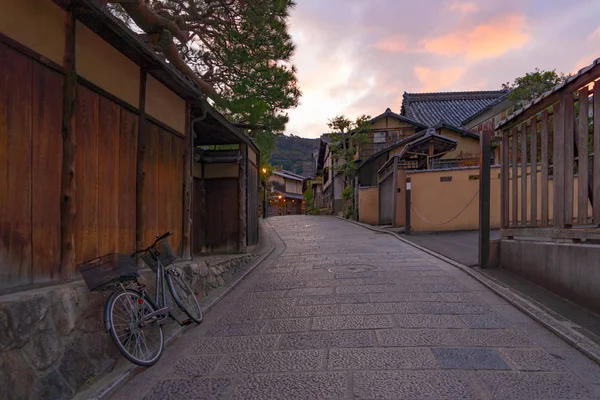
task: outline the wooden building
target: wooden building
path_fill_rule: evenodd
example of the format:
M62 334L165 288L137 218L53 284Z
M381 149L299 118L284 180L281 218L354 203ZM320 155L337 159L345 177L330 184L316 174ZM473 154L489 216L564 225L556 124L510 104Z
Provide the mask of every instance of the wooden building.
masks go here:
M268 180L268 184L271 188L271 195L269 201L269 215L295 215L304 213L305 209L305 205L303 193L303 184L307 178L289 171L281 170L279 171L274 171L273 175L269 176Z
M170 243L181 257L189 260L193 252L220 251L242 251L258 242L258 149L251 140L238 131L204 101L201 93L192 83L159 58L139 36L91 0L5 0L0 18L0 290L77 278L76 264L103 254L112 252L129 253L152 242L156 234L169 230L174 233ZM235 159L217 152L212 160L228 159L226 163L213 163L195 150L204 145L216 150L223 144L234 146Z

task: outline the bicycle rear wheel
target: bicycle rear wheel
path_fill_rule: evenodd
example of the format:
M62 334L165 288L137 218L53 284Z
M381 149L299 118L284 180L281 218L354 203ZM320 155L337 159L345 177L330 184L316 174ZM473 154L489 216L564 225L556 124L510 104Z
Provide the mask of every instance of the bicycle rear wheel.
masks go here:
M199 324L203 319L203 315L201 307L197 298L193 290L190 286L177 271L170 269L166 271L166 280L175 302L183 312L189 316L193 321Z
M116 347L130 361L138 365L147 367L156 363L162 354L164 343L162 327L156 320L144 320L145 316L156 311L156 307L138 291L128 289L115 291L107 300L105 321L106 327Z

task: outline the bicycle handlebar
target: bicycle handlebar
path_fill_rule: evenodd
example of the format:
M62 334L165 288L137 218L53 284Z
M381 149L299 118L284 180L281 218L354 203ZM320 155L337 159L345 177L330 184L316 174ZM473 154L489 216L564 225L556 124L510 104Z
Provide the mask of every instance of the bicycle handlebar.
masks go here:
M135 251L131 256L134 257L138 254L145 252L154 247L159 241L172 235L174 234L170 231L168 231L161 235L160 234L156 236L156 240L153 243L153 244L148 247L144 249Z

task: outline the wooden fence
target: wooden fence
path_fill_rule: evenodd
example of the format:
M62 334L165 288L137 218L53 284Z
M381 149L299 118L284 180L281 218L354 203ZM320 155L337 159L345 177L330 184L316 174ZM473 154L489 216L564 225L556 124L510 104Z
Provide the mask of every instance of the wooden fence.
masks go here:
M600 81L600 65L598 59L594 64L582 70L563 84L546 94L498 125L498 132L502 137L502 163L501 217L504 237L511 238L522 236L541 236L563 239L579 240L600 238L600 229L588 229L600 223Z

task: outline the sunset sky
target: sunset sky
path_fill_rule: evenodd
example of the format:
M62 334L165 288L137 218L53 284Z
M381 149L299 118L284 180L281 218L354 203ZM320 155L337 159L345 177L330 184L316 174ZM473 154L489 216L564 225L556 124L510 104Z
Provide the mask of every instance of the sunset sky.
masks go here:
M489 0L483 1L423 0L299 0L290 21L292 35L298 48L293 60L298 69L299 84L303 94L299 107L289 112L290 120L285 133L306 137L316 137L327 131L326 120L340 113L352 118L362 114L379 115L388 107L399 113L403 92L475 90L500 89L502 84L537 68L573 74L600 56L600 0Z

